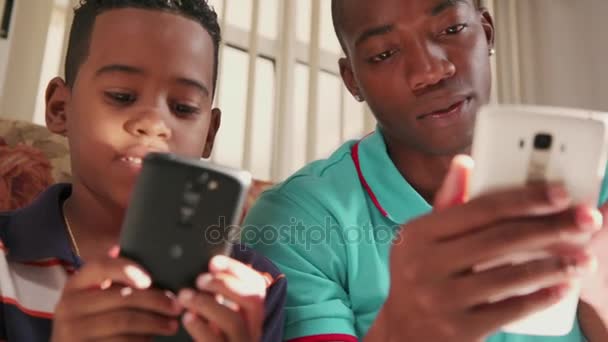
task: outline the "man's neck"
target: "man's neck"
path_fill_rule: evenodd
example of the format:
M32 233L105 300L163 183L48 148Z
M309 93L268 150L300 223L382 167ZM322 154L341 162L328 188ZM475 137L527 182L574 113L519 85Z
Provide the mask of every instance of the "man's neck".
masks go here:
M435 155L423 152L416 148L386 139L389 156L401 174L414 189L429 203L433 203L435 195L441 186L448 171L452 160L455 155L461 153L469 153L468 149L452 154Z
M84 260L95 259L106 256L109 249L118 243L122 222L125 213L125 209L104 199L90 191L86 186L77 181L72 184L72 192L70 196L66 201L64 208L67 219L76 244Z

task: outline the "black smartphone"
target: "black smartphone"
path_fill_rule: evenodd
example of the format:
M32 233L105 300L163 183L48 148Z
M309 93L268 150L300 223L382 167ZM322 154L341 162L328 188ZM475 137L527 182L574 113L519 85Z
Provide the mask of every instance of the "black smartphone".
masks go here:
M219 254L229 255L249 187L251 183L251 175L247 172L224 167L200 160L193 160L166 153L151 153L144 158L141 173L137 179L123 224L119 243L121 255L138 263L152 276L153 286L176 293L183 288L194 288L197 275L207 271L209 262L212 257ZM188 341L182 327L180 333L174 338L162 338L163 341Z

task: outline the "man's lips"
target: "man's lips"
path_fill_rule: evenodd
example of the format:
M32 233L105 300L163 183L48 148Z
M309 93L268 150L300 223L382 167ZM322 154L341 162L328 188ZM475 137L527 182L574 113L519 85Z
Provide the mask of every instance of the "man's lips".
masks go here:
M470 97L467 97L455 102L447 107L429 112L418 116L417 119L420 120L428 118L442 118L442 117L457 113L464 105L465 103L469 101Z

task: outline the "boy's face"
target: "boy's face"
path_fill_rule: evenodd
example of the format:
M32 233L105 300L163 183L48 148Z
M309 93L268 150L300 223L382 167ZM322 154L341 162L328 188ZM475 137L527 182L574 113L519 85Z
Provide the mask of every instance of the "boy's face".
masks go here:
M202 26L194 21L171 13L139 9L119 9L106 12L98 16L92 33L88 55L80 68L73 86L70 90L61 79L54 79L47 90L47 124L52 131L66 135L70 144L74 181L80 183L95 195L126 208L134 181L141 168L141 158L150 151L170 152L189 157L207 157L211 150L220 119L219 109L212 110L214 47L210 36Z
M491 17L487 12L478 10L471 0L348 0L344 8L341 32L348 57L340 62L343 79L351 92L362 96L375 114L387 138L409 148L433 155L453 154L467 148L471 143L475 115L479 107L489 101L491 81L489 51L493 43L494 30Z

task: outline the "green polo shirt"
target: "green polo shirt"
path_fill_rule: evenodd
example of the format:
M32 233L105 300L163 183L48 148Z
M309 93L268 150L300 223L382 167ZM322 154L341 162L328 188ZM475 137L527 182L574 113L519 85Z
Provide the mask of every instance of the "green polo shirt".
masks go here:
M387 296L389 288L389 252L395 235L401 224L431 211L432 207L404 179L390 159L381 133L377 131L362 140L348 142L338 149L329 159L313 162L273 189L264 193L249 213L245 222L242 239L267 256L286 274L289 283L286 310L286 340L298 338L321 340L340 340L355 341L366 334ZM533 337L499 333L488 340L494 342L576 342L584 339L577 323L572 332L566 337ZM607 196L602 190L602 200Z

